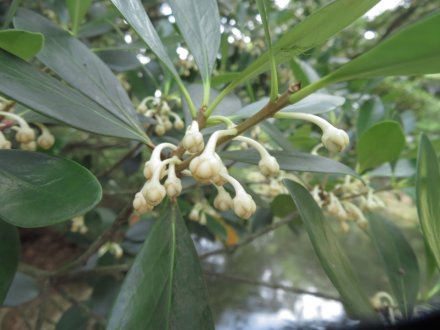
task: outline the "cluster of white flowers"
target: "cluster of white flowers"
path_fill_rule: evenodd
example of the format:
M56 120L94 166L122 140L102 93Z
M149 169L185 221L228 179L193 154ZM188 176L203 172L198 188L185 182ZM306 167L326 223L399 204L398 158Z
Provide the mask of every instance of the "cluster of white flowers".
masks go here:
M23 118L16 114L11 112L0 111L0 122L6 127L10 127L12 131L15 131L15 140L20 144L20 148L23 150L35 151L39 147L46 150L51 148L54 145L55 139L46 126L39 123L34 124L40 129L40 134L37 138L34 130ZM0 125L0 149L10 149L12 145L11 141L6 138L2 131Z
M315 186L312 191L312 195L316 202L328 212L332 216L340 221L341 230L345 233L349 231L349 226L348 221L355 221L360 229L366 229L368 226L368 221L365 217L363 212L377 209L385 207L385 203L375 194L372 188L365 184L360 180L353 179L349 176L345 176L344 183L336 185L334 189L330 192L323 191L320 186Z
M147 117L153 118L156 122L155 129L155 133L160 137L173 128L180 130L184 128L184 123L178 114L172 111L169 105L168 101L158 97L150 96L143 99L137 107L137 111ZM175 101L180 102L180 99L174 98Z

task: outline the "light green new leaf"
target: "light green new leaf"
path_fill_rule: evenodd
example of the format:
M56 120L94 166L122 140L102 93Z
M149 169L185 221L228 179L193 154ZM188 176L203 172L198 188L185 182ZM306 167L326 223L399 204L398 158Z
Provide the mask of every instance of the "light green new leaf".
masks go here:
M17 229L13 226L0 220L0 261L1 259L0 268L0 305L2 305L6 296L13 279L18 266L20 245L18 233Z
M214 67L220 44L220 19L216 0L206 0L202 1L194 0L169 0L168 2L171 8L177 24L181 33L199 68L204 83L208 81Z
M28 63L0 50L0 92L12 99L16 100L29 108L44 115L77 128L98 134L138 140L145 142L147 137L141 135L123 122L113 114L97 104L78 91L66 85L49 75L38 70Z
M28 31L20 30L13 30L9 29L0 31L0 48L25 60L29 59L36 55L42 48L44 43L44 36L40 33L33 33Z
M214 329L214 327L199 259L190 236L179 211L175 206L165 207L163 216L156 221L134 263L126 277L112 311L107 330L118 329L134 330L139 329L177 329L181 330L206 329Z
M376 213L368 215L369 226L372 240L382 260L390 284L393 295L396 299L400 310L402 314L405 318L411 318L417 299L420 281L420 273L417 258L411 246L396 225Z
M273 53L278 64L288 61L295 56L321 44L356 20L376 4L380 1L378 0L336 0L317 11L291 29L287 30L279 40L273 43ZM242 72L238 78L231 82L231 88L247 80L264 71L269 67L270 62L269 52L265 52L255 61Z
M361 173L366 170L374 168L384 163L396 161L405 145L405 136L399 123L392 121L383 121L372 126L363 132L358 141L357 146L357 158L359 170Z
M440 12L437 12L396 33L375 47L359 56L325 78L328 83L332 83L357 78L366 78L380 76L407 75L416 75L440 72L440 36L439 32L440 24Z
M438 160L433 146L426 135L422 134L419 146L417 166L416 192L417 210L424 238L435 258L438 268L440 268L440 180L440 169Z
M361 320L372 321L377 318L374 312L367 296L360 284L352 265L340 244L336 235L332 229L330 224L323 214L321 209L316 203L308 191L302 185L290 180L284 180L285 185L289 191L297 207L316 253L324 270L329 278L340 294L345 307L351 316Z
M64 80L110 112L135 131L140 135L147 139L146 135L144 134L136 112L127 94L115 76L99 57L89 50L85 45L65 31L60 29L51 22L43 17L31 11L20 9L14 21L14 26L36 32L40 32L45 36L46 42L43 49L37 56L43 63L54 71Z
M100 201L102 193L100 183L87 169L72 161L39 153L16 150L0 150L0 196L2 196L2 203L0 203L0 219L20 227L40 227L55 224L70 219L75 216L84 214L91 209Z
M358 175L350 168L343 164L328 158L307 153L288 151L271 150L270 154L276 158L282 170L288 171L311 172L334 174L350 175L357 177ZM258 164L260 157L258 152L254 150L241 150L239 151L231 151L221 152L220 155L222 159L228 159L250 164Z
M92 2L92 0L66 0L66 2L69 13L71 19L72 29L73 34L76 35L80 24L83 19L85 16Z

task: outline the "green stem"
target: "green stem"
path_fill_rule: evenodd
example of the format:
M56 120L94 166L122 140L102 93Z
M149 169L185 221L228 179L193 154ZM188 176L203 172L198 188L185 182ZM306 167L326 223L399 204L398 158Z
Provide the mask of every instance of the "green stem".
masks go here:
M216 108L223 99L235 88L235 85L229 84L226 88L222 90L219 94L210 105L205 112L205 118L208 118L211 114Z
M210 116L207 121L207 125L214 125L220 123L225 123L228 128L230 127L234 127L235 125L235 124L232 120L227 117L223 116Z
M209 104L210 92L210 84L209 75L203 83L203 98L202 107L206 106Z
M181 79L177 79L176 81L178 86L188 105L192 117L194 120L197 116L197 111L195 106L190 96L188 91L184 85Z

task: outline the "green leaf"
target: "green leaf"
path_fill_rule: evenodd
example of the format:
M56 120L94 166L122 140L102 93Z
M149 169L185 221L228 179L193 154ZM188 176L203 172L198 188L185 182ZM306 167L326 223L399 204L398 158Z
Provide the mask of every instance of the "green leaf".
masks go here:
M126 277L111 314L107 329L139 329L140 325L144 329L189 329L215 329L209 307L205 284L198 257L191 238L179 211L175 206L166 206L162 217L156 221L149 235Z
M44 36L40 33L34 33L22 30L15 30L9 29L0 31L0 48L25 60L28 60L33 57L42 49L44 42Z
M273 44L273 52L278 64L288 61L295 56L321 44L334 35L352 23L380 1L378 0L360 0L356 1L348 0L336 0L317 11L298 24L293 28L286 31L280 39ZM242 72L238 78L234 80L228 88L232 88L245 81L266 70L269 66L269 52L265 52L255 61Z
M280 112L296 112L314 114L319 114L331 111L344 104L345 100L344 97L320 93L313 93L301 100L294 104L289 105L283 108ZM237 118L247 118L255 114L259 111L269 102L269 98L265 97L256 102L247 105L238 111L234 113L232 117Z
M81 93L64 84L49 75L39 71L28 63L4 52L0 51L0 91L10 98L15 100L33 110L49 117L77 128L99 134L124 138L134 139L146 142L146 137L140 135L114 115L85 96Z
M384 118L385 112L384 106L381 100L377 97L373 97L373 98L364 103L360 109L358 118L356 124L356 128L357 136L360 137L365 130L372 126L377 122Z
M100 184L94 176L85 168L72 161L39 153L15 150L0 150L0 195L2 199L0 206L0 218L9 223L22 227L40 227L55 224L85 213L92 208L100 201L102 193Z
M319 156L306 153L286 151L271 150L270 154L275 157L278 161L281 169L287 171L312 172L347 175L358 176L354 171L345 165L334 160ZM239 151L231 151L221 152L220 155L222 159L228 159L250 164L258 164L260 157L258 152L254 150L241 150Z
M417 295L419 290L420 274L417 258L412 248L397 226L380 215L374 213L367 216L373 242L381 258L390 283L393 295L396 299L400 310L402 314L406 319L412 316L414 307L417 301Z
M169 0L168 2L171 8L178 27L188 47L192 54L201 74L202 79L204 83L208 81L214 67L220 44L220 19L216 0L206 0L202 1L194 0Z
M399 123L392 121L383 121L372 126L363 133L360 137L357 146L357 159L360 173L376 167L384 163L396 161L405 145L405 136Z
M19 258L20 243L18 233L16 227L4 222L0 219L0 261L1 259L0 268L0 305L2 305L13 279L18 266Z
M433 146L426 135L422 134L420 139L417 168L416 189L417 210L424 238L435 258L438 268L440 268L440 184L440 172L439 163Z
M73 305L63 313L62 317L59 320L56 326L55 330L72 330L83 329L87 328L87 322L89 318L88 316L79 306Z
M5 299L3 305L9 307L17 307L33 300L40 295L40 290L39 285L36 280L30 276L17 271L10 286L9 290Z
M296 206L293 202L292 197L288 194L280 194L275 197L271 203L271 209L274 215L278 217L285 217L290 214L296 210Z
M326 81L332 83L351 79L366 78L380 76L407 75L419 75L440 72L440 46L438 30L440 25L440 12L437 12L396 33L375 47L361 55L326 77Z
M45 36L46 42L43 49L37 56L43 63L54 71L64 80L87 96L95 102L100 105L128 126L139 135L146 137L143 131L136 112L128 96L116 77L97 55L92 52L82 43L65 31L60 29L51 22L43 17L31 11L20 9L14 21L15 26L29 30L42 33Z
M353 268L351 263L340 244L338 239L330 224L323 214L320 207L316 203L308 191L302 185L290 180L284 180L284 183L289 191L297 207L316 253L324 270L331 281L340 294L345 307L351 316L366 321L374 321L377 317L369 301L368 297L359 283L358 277Z
M76 35L81 22L84 18L92 2L92 0L66 0L66 2L69 13L71 19L72 29L73 34Z

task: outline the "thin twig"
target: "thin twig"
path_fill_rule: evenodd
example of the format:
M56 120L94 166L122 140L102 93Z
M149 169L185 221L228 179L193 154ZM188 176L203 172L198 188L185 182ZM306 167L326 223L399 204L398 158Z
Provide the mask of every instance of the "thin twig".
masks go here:
M278 289L294 293L295 294L304 294L311 295L325 299L338 301L342 300L338 297L323 293L310 291L281 284L276 283L272 283L261 281L252 280L247 278L240 277L233 275L225 274L204 270L205 275L216 277L220 279L252 285L266 287L271 289L278 290Z
M261 236L265 235L267 233L275 230L280 227L284 226L290 222L298 215L297 212L293 212L288 215L283 219L268 226L249 236L239 242L235 245L231 247L225 247L210 251L200 255L199 258L202 260L207 258L213 255L228 253L234 252L238 248L250 243Z

